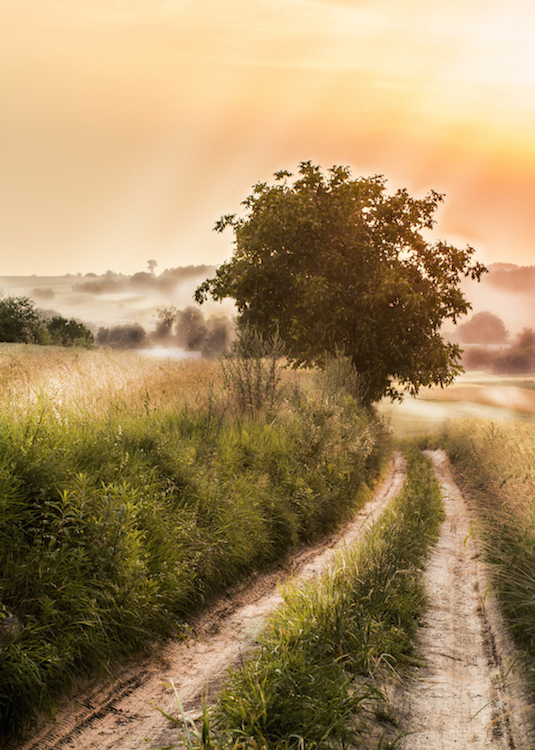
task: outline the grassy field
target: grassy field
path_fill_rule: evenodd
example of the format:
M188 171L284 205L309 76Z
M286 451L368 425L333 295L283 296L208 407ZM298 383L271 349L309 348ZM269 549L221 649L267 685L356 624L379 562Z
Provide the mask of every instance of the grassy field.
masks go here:
M325 376L283 370L276 361L234 362L225 366L200 360L177 361L130 353L1 345L0 352L0 723L5 737L27 728L38 711L52 711L55 699L83 673L109 671L118 660L181 633L186 616L225 587L319 537L346 519L364 499L366 486L377 477L390 445L383 426L371 414L361 411L345 387L343 368L330 367ZM221 742L240 747L287 747L291 735L312 748L323 737L343 745L349 730L359 730L361 707L381 711L380 668L390 660L398 666L411 658L414 618L423 604L417 573L441 516L435 487L424 464L413 456L407 489L366 541L321 582L289 596L265 640L260 657L235 675L220 704ZM400 405L379 405L397 437L442 443L468 487L481 519L481 530L504 609L535 677L535 547L533 493L535 442L535 380L506 378L466 375L448 391L431 390Z
M365 484L373 481L389 448L382 426L339 387L311 376L303 377L262 364L252 371L227 369L202 361L174 362L128 354L5 345L0 350L0 723L5 735L24 729L38 711L52 709L55 697L84 671L109 669L117 659L179 632L185 616L227 585L327 532L346 518L364 498ZM255 415L240 395L244 375ZM259 411L259 399L270 407Z
M397 438L416 438L431 432L439 432L447 422L465 419L523 422L528 423L535 422L535 378L528 376L519 376L515 377L490 375L480 372L470 372L460 376L453 385L445 389L435 387L422 390L416 399L407 397L402 404L383 401L379 406L379 412L384 418Z

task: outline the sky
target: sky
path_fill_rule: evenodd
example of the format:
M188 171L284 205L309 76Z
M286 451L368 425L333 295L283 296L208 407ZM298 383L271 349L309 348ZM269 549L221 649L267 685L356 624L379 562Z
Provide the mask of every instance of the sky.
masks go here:
M0 275L124 272L147 270L147 259L158 261L157 271L182 265L220 263L232 254L232 235L212 232L216 220L223 214L236 212L256 181L267 181L281 168L295 172L300 161L310 160L326 169L335 165L350 166L354 177L384 174L390 192L404 186L417 198L434 189L447 195L438 212L434 236L462 247L471 244L482 262L535 263L535 4L529 0L219 0L0 0Z

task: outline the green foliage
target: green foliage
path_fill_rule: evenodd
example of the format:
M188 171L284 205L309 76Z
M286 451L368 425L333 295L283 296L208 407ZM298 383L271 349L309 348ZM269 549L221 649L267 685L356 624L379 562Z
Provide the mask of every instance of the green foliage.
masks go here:
M200 304L210 295L215 299L234 298L239 312L239 323L253 325L264 335L272 335L278 330L286 346L287 356L296 365L324 364L326 357L339 351L349 357L359 375L362 402L369 405L385 395L401 399L404 388L414 395L422 385L448 385L461 370L459 346L443 341L439 330L445 319L455 321L471 307L460 290L461 277L479 278L486 269L479 263L471 264L472 248L460 250L440 241L431 245L421 234L434 226L433 215L443 196L433 191L423 199L413 199L404 189L387 196L383 176L353 179L347 168L333 167L326 176L310 162L302 162L297 180L290 184L287 171L276 174L275 184L258 183L244 203L245 217L225 216L215 225L218 232L230 226L235 236L234 256L218 268L215 276L197 287L195 298Z
M258 411L255 419L226 409L211 391L196 409L171 402L159 409L112 401L100 417L60 410L55 402L42 396L35 407L16 420L0 415L0 725L8 735L24 726L38 710L51 708L55 697L84 670L104 668L115 659L176 631L185 615L212 595L257 568L277 560L305 540L313 539L342 521L362 498L361 488L376 476L386 445L379 424L350 401L326 404L303 395L276 417Z
M7 297L0 300L0 341L7 342L36 343L42 343L45 337L44 325L31 299L27 297Z
M82 323L78 322L72 318L68 320L62 316L56 315L45 323L52 344L63 346L82 346L90 349L94 344L94 337L91 331Z
M93 334L85 325L72 319L68 320L62 316L56 315L50 319L46 319L39 313L31 299L27 297L8 297L0 300L0 341L7 342L33 344L54 344L62 346L80 346L91 348L94 342Z
M417 618L426 602L419 575L428 547L436 538L443 513L439 487L429 462L414 452L410 457L406 485L398 497L356 548L344 551L330 570L318 581L293 587L286 592L284 604L274 616L267 634L263 639L260 653L231 674L230 682L220 698L218 711L221 725L234 738L250 739L269 749L284 746L309 748L343 746L363 725L351 718L365 706L382 700L376 682L386 662L397 669L411 661Z

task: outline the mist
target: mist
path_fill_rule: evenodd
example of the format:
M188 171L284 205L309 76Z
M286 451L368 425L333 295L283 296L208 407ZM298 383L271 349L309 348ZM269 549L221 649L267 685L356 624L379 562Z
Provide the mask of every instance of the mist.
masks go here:
M462 285L463 292L472 305L472 310L468 316L459 323L463 324L475 314L482 312L490 312L500 317L511 336L520 333L522 329L535 327L535 266L522 266L506 263L496 263L489 265L489 273L484 275L479 283L471 280L465 280ZM455 332L450 328L450 334Z
M155 273L155 262L150 262L149 270L130 275L109 271L102 275L92 274L68 274L61 276L12 276L0 277L0 292L6 296L29 296L42 311L58 313L68 318L72 317L83 322L96 332L102 327L107 328L124 325L140 325L149 333L158 327L160 310L173 308L179 311L193 305L193 294L197 286L214 273L214 267L205 265L188 266L166 269L159 273ZM230 301L219 303L209 301L203 305L202 311L205 317L218 316L233 317L235 305Z

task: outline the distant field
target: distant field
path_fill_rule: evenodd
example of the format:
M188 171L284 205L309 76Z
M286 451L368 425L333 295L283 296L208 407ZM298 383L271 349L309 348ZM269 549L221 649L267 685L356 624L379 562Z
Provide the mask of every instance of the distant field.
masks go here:
M165 292L143 287L111 293L93 293L80 290L80 286L87 282L103 279L105 277L90 277L79 275L65 275L52 277L32 276L22 276L0 277L0 292L7 296L30 296L38 308L55 311L66 317L73 317L96 327L132 323L138 323L148 330L152 330L156 325L158 309L173 306L182 309L193 304L193 293L198 284L204 280L204 276L188 278ZM206 315L221 314L232 315L233 306L230 302L222 304L207 302L203 310Z
M492 375L480 372L466 373L458 378L455 384L445 389L435 388L423 389L416 399L407 397L402 404L394 404L384 401L379 406L379 411L388 422L396 437L413 437L430 432L437 432L446 421L468 418L487 419L498 421L514 421L530 422L535 421L535 377L525 376L512 377Z

